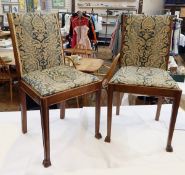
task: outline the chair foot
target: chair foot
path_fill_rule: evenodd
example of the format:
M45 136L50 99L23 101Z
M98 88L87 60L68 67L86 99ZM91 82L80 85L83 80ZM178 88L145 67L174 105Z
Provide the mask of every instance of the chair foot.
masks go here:
M99 139L103 138L102 137L101 133L96 133L95 136L95 138Z
M25 134L27 133L27 128L25 131L23 128L22 133Z
M171 145L167 145L166 150L168 152L173 152L173 147Z
M45 168L49 167L50 165L51 167L51 161L49 160L43 160L43 163L42 163Z
M105 140L104 141L108 143L110 143L111 140L110 137L106 136Z

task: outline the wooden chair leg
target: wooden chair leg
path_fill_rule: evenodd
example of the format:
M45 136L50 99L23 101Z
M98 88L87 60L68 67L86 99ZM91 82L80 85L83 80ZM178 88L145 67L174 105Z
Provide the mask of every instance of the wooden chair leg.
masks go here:
M180 102L181 94L182 93L180 90L179 94L178 92L174 98L172 108L171 120L170 121L169 130L167 142L166 151L169 152L173 152L173 147L171 145L173 134L175 126L177 116L178 112L178 110Z
M65 117L65 101L64 101L60 103L60 119L64 119Z
M99 91L96 91L96 103L95 118L95 137L98 139L102 138L100 131L99 133L100 125L100 115L101 105L100 107L101 99L101 90L97 90Z
M13 96L12 85L12 81L8 82L10 83L10 95L11 101L12 103Z
M162 103L163 105L164 98L163 97L159 97L158 100L157 108L155 120L158 121L159 121L160 114Z
M27 133L27 112L26 99L26 95L24 91L20 88L20 94L21 100L20 98L21 102L21 111L22 125L22 133L25 133L23 134Z
M78 108L80 108L79 101L79 97L76 97L77 107Z
M83 97L83 106L88 106L88 94L84 94L86 95L83 95L82 99Z
M112 117L112 107L113 95L113 91L112 87L108 87L108 98L107 113L107 135L105 139L105 142L110 142L111 140L111 131Z
M41 103L41 120L42 132L43 140L44 154L44 158L43 163L44 167L49 167L51 165L50 156L50 138L49 134L50 136L49 129L49 108L47 104L47 101L46 100L42 100Z
M119 115L120 113L120 107L121 103L120 100L121 102L120 97L120 92L116 92L116 115Z

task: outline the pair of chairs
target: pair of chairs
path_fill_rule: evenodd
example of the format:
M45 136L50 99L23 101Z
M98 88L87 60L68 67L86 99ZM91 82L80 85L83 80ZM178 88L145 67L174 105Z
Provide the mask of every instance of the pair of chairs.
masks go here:
M91 93L96 93L95 124L95 136L98 140L102 137L99 131L100 125L100 100L102 84L108 89L108 121L106 142L110 142L112 114L112 100L114 91L121 92L135 93L153 95L163 97L163 96L172 97L174 101L167 145L167 151L172 151L171 142L173 134L181 93L176 84L166 71L169 49L171 26L171 18L167 16L148 17L143 15L123 16L123 43L122 50L119 55L115 58L109 71L103 80L99 80L96 76L80 72L73 68L65 65L65 59L58 20L56 14L30 14L8 14L8 19L10 27L17 69L20 78L19 85L21 97L22 130L23 134L27 132L26 94L30 96L34 101L41 105L41 121L43 137L44 157L43 164L45 168L51 165L50 156L49 117L49 106L53 104L61 104L60 117L63 120L65 116L65 101L71 98ZM113 77L118 61L121 67ZM159 111L161 104L158 104ZM119 104L116 108L119 109Z

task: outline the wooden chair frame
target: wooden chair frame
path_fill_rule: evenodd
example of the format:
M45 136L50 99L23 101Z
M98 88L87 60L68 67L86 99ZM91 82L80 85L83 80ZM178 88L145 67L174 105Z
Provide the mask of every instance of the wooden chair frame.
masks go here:
M109 83L108 86L108 102L107 127L107 135L105 139L105 142L110 142L111 134L112 113L112 106L113 96L113 92L117 92L117 96L119 100L117 100L116 113L118 115L119 115L120 101L119 96L119 92L126 93L142 94L145 95L163 97L168 97L173 99L172 111L170 123L166 149L167 152L172 152L173 150L171 144L174 130L180 102L181 95L182 91L180 90L169 89L152 87L138 86L127 85L121 84L116 85L116 84ZM159 99L158 108L157 106L156 120L159 120L159 116L162 103L159 102L161 102Z
M103 86L107 88L108 97L107 116L107 135L105 139L105 142L110 142L111 140L111 135L112 115L112 114L113 93L116 92L116 99L117 97L116 103L117 101L116 108L116 115L119 115L120 109L120 92L125 93L140 94L159 97L155 119L157 121L159 120L160 110L161 110L162 100L164 97L168 97L172 99L173 101L171 117L169 128L167 143L166 150L168 152L172 152L173 150L171 143L175 126L180 101L182 92L182 90L178 89L163 88L157 87L138 86L136 85L119 84L109 83L109 82L113 75L116 69L116 68L118 64L120 68L121 66L121 58L120 54L118 54L113 63L107 75L102 82ZM124 31L122 31L123 35ZM170 39L169 37L169 41L170 43Z
M96 99L95 120L95 136L98 140L102 137L99 131L100 119L100 101L101 93L102 81L98 81L90 84L84 85L80 87L56 93L52 95L46 96L42 96L37 92L29 85L24 81L21 79L20 68L19 58L18 49L16 41L16 37L15 32L13 28L13 22L11 16L11 14L8 14L8 17L11 34L12 42L13 43L14 55L19 76L19 87L21 99L21 107L22 127L22 131L24 134L27 133L27 115L26 98L26 94L30 96L36 103L40 105L41 120L42 132L43 141L44 153L44 158L43 163L44 167L48 167L51 165L50 156L50 140L49 119L49 106L55 104L61 104L60 107L60 118L63 119L65 118L65 101L69 99L87 94L92 93L96 93ZM62 50L63 52L63 48L61 48Z

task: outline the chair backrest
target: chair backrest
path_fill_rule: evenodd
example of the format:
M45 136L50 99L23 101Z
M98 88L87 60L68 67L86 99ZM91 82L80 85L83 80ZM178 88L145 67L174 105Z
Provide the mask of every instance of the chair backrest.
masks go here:
M59 25L57 14L43 14L27 13L25 14L8 14L8 18L11 34L13 45L15 59L18 72L20 76L33 71L46 69L63 64L63 47Z
M82 44L76 44L76 45L73 49L73 50L72 54L76 54L82 57L88 58L89 57L94 57L95 55L93 50L92 49L88 49Z
M167 69L169 56L171 36L172 20L172 16L160 15L153 16L137 15L123 15L122 38L121 62L121 66L130 66L147 67L151 67L160 68L165 70Z

